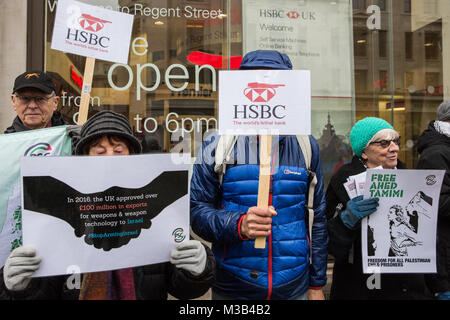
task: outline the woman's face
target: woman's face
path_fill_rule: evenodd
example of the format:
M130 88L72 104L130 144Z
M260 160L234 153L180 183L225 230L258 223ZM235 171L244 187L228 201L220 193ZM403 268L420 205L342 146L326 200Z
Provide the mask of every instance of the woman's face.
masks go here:
M394 169L397 165L400 138L392 140L386 140L380 139L371 143L364 151L362 154L362 158L366 161L366 166L369 168L373 168L377 167L381 165L385 169Z
M102 138L92 143L91 147L90 145L88 156L107 156L126 155L130 154L129 150L125 141L119 138L110 138L104 135Z

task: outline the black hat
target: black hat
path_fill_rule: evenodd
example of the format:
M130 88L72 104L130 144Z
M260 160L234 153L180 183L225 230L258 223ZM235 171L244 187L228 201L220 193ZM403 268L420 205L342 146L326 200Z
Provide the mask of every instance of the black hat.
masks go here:
M44 72L40 71L33 71L29 72L26 72L18 76L15 80L14 84L13 93L14 93L21 89L26 88L36 88L48 94L56 91L54 84L49 75Z
M133 134L131 127L127 118L120 114L110 111L102 111L97 113L93 116L82 126L80 134L80 139L76 146L75 151L75 155L83 155L83 150L91 141L104 135L112 135L121 137L128 141L132 149L130 152L137 153L141 153L142 149L141 145L137 138Z

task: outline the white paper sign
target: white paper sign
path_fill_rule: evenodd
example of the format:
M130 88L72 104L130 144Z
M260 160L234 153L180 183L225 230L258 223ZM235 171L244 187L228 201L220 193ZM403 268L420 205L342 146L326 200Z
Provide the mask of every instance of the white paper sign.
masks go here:
M125 268L169 261L171 251L176 245L189 237L189 164L173 164L170 154L163 155L142 155L107 157L30 157L22 159L23 211L23 243L36 249L38 255L43 258L41 265L35 276L46 276L72 273L74 269L81 273Z
M128 64L128 59L132 28L134 16L132 15L106 9L71 0L59 0L56 13L51 47L52 49L107 61L125 64Z
M363 196L364 194L364 189L366 181L366 177L367 173L366 171L362 172L362 173L348 177L346 182L343 185L350 199L352 199L358 196ZM372 169L384 169L382 168L384 167L381 166L377 167Z
M382 170L368 169L364 191L364 198L375 197L380 198L378 210L363 220L361 225L362 231L362 253L364 273L436 273L436 235L437 217L441 187L445 171L441 170Z
M311 99L310 72L306 70L244 70L242 71L219 71L219 134L248 135L264 134L275 135L311 135Z

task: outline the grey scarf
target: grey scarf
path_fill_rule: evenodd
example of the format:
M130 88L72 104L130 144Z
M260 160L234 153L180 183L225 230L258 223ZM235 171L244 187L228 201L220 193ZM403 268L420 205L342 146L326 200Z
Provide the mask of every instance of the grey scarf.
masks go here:
M434 123L434 127L438 133L442 134L450 138L450 122L436 120Z

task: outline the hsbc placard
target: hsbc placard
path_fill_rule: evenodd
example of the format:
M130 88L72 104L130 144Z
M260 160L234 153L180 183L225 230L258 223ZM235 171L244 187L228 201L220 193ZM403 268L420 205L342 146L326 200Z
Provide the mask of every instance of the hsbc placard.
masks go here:
M58 3L56 14L51 47L52 49L107 61L124 64L128 64L129 49L134 15L122 13L86 4L81 2L70 0L59 0Z
M244 70L242 71L219 71L219 134L250 135L262 134L277 135L311 135L311 80L310 71L306 70Z

